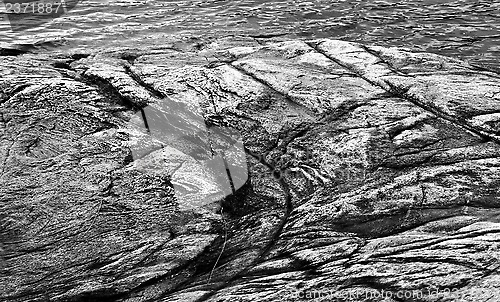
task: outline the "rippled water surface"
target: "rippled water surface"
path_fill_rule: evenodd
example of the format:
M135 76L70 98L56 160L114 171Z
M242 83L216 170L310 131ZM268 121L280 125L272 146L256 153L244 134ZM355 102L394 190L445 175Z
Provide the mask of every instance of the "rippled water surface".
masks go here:
M300 1L296 0L267 1L259 0L194 0L170 1L148 0L141 1L131 0L103 1L90 0L82 1L70 12L37 28L20 32L11 31L7 22L0 24L0 41L3 46L28 44L51 45L58 49L159 44L173 36L205 38L232 35L248 35L258 37L285 35L285 38L308 38L329 37L386 46L395 46L459 57L498 70L500 59L500 1L472 0L410 0L404 1L388 0L384 1L368 0L345 1L323 0ZM44 41L54 41L48 44Z

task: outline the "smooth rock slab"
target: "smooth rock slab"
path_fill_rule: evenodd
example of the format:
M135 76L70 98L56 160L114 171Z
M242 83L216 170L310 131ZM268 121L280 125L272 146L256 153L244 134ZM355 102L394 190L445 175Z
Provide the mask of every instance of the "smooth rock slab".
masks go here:
M0 172L0 233L1 251L0 284L2 300L11 301L297 301L304 299L323 301L459 301L491 301L498 297L499 238L500 149L499 142L500 76L451 58L334 40L294 41L261 45L250 39L233 43L227 39L196 48L168 46L151 49L115 49L104 53L0 56ZM143 117L154 117L149 132L144 130ZM231 191L220 180L231 175ZM164 129L164 123L171 131L151 131L154 127ZM229 136L215 129L232 129ZM412 294L412 298L398 297L397 293ZM188 190L182 194L176 182Z

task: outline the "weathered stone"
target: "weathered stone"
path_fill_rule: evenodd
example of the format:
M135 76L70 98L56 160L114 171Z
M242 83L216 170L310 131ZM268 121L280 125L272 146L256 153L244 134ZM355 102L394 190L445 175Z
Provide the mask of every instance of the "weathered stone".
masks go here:
M495 73L477 69L464 62L441 56L332 40L296 41L258 45L249 41L222 40L196 46L109 50L103 53L43 55L0 56L0 172L0 236L2 297L7 301L287 301L459 301L492 301L500 293L499 268L500 102L500 76Z

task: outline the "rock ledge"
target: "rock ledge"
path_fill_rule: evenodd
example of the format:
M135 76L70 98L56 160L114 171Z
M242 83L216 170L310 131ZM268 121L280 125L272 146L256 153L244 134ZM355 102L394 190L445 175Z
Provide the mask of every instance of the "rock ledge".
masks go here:
M260 45L254 41L234 38L198 45L173 44L151 49L115 49L100 53L0 56L0 295L4 301L289 301L459 301L492 301L499 297L500 185L500 75L449 57L333 40L292 41Z

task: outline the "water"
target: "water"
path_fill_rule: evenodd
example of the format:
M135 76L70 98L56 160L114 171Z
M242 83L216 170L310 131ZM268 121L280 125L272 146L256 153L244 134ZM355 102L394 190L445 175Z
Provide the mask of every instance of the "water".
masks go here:
M271 36L306 39L326 37L386 46L404 47L419 51L427 51L456 57L497 70L500 60L500 1L494 0L384 0L357 0L353 1L315 0L306 1L292 0L271 1L257 0L182 0L176 1L142 0L122 0L106 1L84 0L67 14L39 27L21 32L11 32L8 23L0 24L0 44L4 47L39 44L40 51L50 51L51 49L98 48L117 46L153 45L164 43L170 39L182 37L209 38L232 35Z

